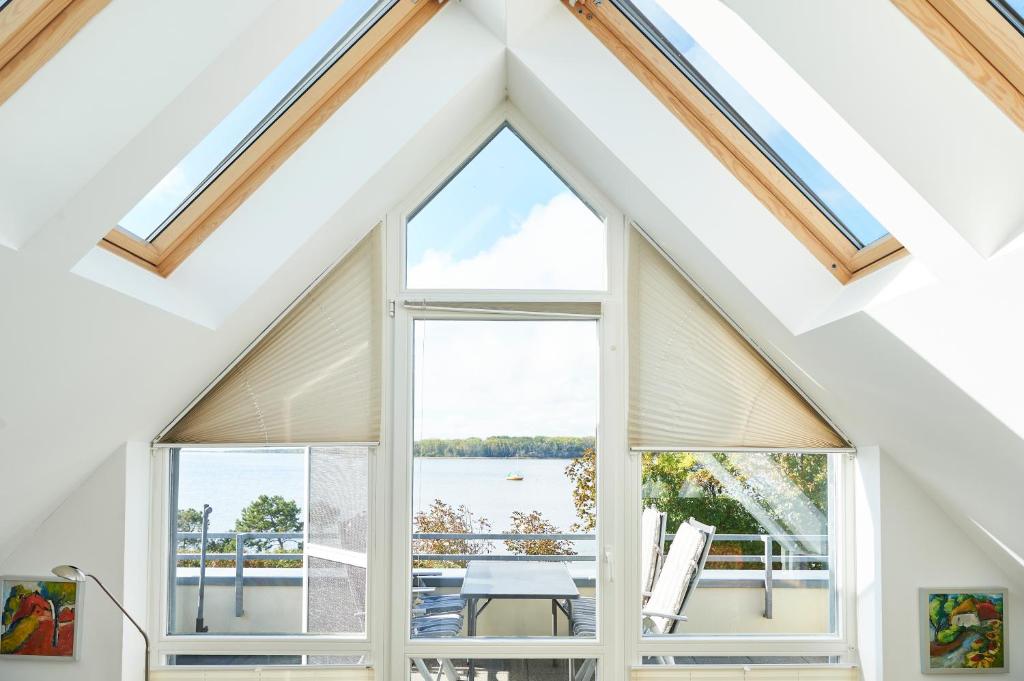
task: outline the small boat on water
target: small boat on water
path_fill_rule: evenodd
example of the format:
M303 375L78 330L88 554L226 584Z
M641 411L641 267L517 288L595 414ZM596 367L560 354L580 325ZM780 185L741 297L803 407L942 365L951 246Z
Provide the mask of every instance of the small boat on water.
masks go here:
M509 472L506 477L506 481L520 481L524 480L524 475L520 472Z

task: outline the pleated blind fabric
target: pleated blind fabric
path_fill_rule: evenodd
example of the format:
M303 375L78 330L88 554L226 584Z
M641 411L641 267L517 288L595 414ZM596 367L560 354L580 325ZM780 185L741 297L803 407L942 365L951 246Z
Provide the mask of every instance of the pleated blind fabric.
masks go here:
M375 442L380 440L381 368L383 305L381 252L382 237L379 225L265 334L159 441L164 443L245 444Z
M806 401L683 276L644 236L634 228L631 232L629 274L629 441L631 448L764 448L768 449L843 448L850 446Z

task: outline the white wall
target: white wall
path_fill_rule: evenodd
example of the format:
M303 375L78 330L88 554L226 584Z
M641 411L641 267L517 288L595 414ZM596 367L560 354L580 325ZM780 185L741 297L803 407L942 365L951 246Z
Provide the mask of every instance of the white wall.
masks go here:
M894 458L883 451L880 462L881 502L881 620L870 625L881 628L883 637L882 661L885 681L900 681L931 678L920 673L920 649L918 591L919 587L983 587L1000 586L1009 588L1008 611L1018 612L1024 603L1007 574L989 559L971 537L961 530L948 513L916 484ZM972 481L969 470L950 471L947 495L970 494L981 504L999 502L985 497L984 483ZM1008 650L1011 669L1017 664L1013 659L1013 651L1020 651L1024 645L1024 629L1012 626L1014 615L1010 614Z
M883 659L884 641L881 617L882 607L881 520L882 516L881 499L881 453L878 447L858 448L855 464L854 485L855 550L856 634L856 640L862 677L866 681L880 681L883 677Z
M146 537L148 525L147 499L149 495L148 449L145 445L129 444L118 448L21 544L12 550L0 565L0 575L48 576L53 565L73 564L99 577L116 597L123 599L128 610L145 620L145 569L148 544ZM142 641L137 632L125 630L123 616L91 580L85 587L82 614L76 625L82 627L79 661L71 662L0 659L0 681L113 681L117 679L136 681L142 678ZM126 641L125 673L122 677L122 641Z

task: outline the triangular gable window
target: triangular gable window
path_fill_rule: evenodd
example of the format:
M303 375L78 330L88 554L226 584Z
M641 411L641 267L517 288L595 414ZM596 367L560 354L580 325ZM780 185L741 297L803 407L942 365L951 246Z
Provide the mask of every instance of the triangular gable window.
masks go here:
M636 450L695 450L719 448L723 451L750 449L764 450L827 449L847 448L849 444L776 368L770 364L685 276L635 228L631 230L628 284L629 328L629 446Z
M406 225L406 282L408 289L603 290L607 287L605 222L509 125L503 125L485 144L408 217Z

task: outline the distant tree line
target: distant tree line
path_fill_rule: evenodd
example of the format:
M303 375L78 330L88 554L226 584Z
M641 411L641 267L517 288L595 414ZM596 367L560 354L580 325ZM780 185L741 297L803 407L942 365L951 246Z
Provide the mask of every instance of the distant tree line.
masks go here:
M242 510L240 517L235 520L233 531L238 533L249 532L268 533L301 532L304 526L301 509L295 501L286 499L279 495L260 495ZM249 539L246 543L247 552L290 554L303 552L301 539ZM177 528L179 532L202 532L202 512L194 508L185 508L178 511ZM235 539L207 539L207 554L233 554L236 550ZM245 567L302 567L301 559L291 560L244 560ZM182 553L199 553L201 549L201 539L179 539L178 550ZM212 567L234 567L234 559L211 559L206 564ZM197 567L200 561L192 559L178 560L178 567Z
M471 457L494 458L544 458L561 459L582 457L585 451L595 446L595 437L542 436L524 437L506 436L493 436L485 439L477 438L455 439L425 439L414 443L414 455L424 457Z

